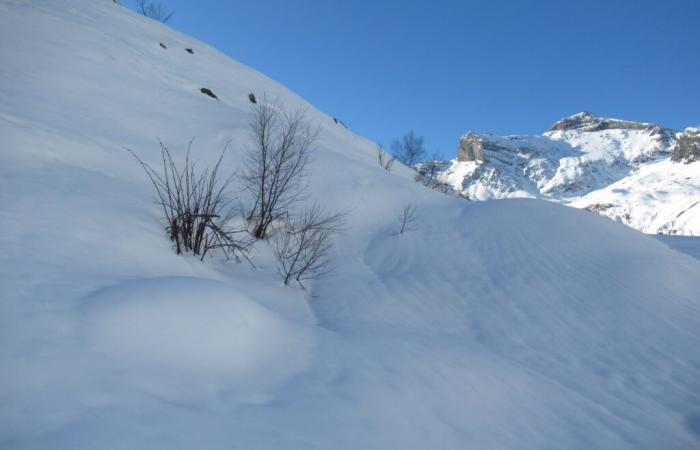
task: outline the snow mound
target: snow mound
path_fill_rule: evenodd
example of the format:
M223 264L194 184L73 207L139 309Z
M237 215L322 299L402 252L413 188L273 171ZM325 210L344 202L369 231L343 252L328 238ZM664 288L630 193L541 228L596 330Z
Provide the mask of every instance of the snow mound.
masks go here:
M85 299L83 310L83 338L92 350L110 359L118 359L119 366L129 372L153 374L161 376L214 383L224 386L235 386L239 389L267 389L304 368L309 357L313 341L309 330L290 322L241 294L234 285L203 279L183 277L166 277L128 282L101 290Z

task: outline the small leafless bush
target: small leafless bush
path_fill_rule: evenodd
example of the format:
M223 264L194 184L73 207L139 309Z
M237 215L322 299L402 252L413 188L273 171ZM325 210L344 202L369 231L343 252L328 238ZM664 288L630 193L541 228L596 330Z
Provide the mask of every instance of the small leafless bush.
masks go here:
M395 157L388 154L381 145L377 145L377 152L378 162L381 167L385 170L389 172L391 171L393 164L395 160Z
M420 164L419 172L422 176L422 182L427 186L432 188L437 186L439 182L438 178L441 162L437 154L433 154L430 159L430 160Z
M413 229L416 219L416 207L410 204L407 204L395 214L399 223L399 230L394 234L399 235L404 233Z
M161 142L162 173L156 170L137 156L132 150L128 151L135 157L146 173L156 192L156 203L162 207L167 224L166 229L170 240L174 243L176 254L191 253L203 259L211 250L220 249L228 257L240 261L241 256L246 259L251 242L242 226L237 227L233 225L240 216L240 210L226 194L234 175L224 178L220 177L219 171L226 149L222 151L215 165L211 168L199 169L190 157L192 141L190 141L183 165L178 166L167 147Z
M138 12L145 16L163 23L167 23L171 19L174 14L174 11L167 8L158 2L150 0L135 0Z
M286 286L293 280L303 287L303 281L320 278L328 273L330 268L329 252L333 244L334 237L341 232L345 217L345 213L325 214L317 202L310 207L306 209L297 217L289 216L285 219L282 227L273 235L271 240L277 262L278 272Z
M264 96L259 102L253 105L253 116L249 124L254 144L248 148L244 156L244 172L241 178L244 190L251 195L251 205L246 219L250 222L253 236L257 239L266 239L271 224L289 214L299 202L305 199L306 183L306 171L313 145L319 133L319 128L313 126L307 118L304 109L286 110L279 101L271 102Z
M419 162L424 159L426 151L424 145L424 138L421 136L416 136L413 131L409 131L399 140L393 140L391 147L393 156L402 163L409 167L413 167Z

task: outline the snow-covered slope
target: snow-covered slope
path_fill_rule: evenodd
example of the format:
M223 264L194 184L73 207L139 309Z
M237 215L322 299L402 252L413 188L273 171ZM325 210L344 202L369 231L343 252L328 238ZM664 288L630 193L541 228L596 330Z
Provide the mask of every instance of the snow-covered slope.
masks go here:
M700 262L632 229L588 212L536 200L471 203L439 194L413 182L410 170L397 164L391 174L376 165L374 144L342 127L280 85L207 46L105 0L1 0L0 5L0 311L0 449L310 449L349 448L382 449L542 448L681 449L700 448ZM203 164L213 161L227 141L231 142L222 170L235 171L248 138L249 93L275 95L291 106L305 106L322 129L308 182L313 196L329 208L349 210L347 227L332 256L336 272L305 290L281 287L264 241L251 254L257 266L175 256L165 235L149 182L124 147L130 147L149 162L157 162L159 137L181 158L190 137L197 136L192 155ZM414 230L395 237L395 211L410 202L418 208ZM213 90L219 101L199 93L202 86Z
M659 161L642 165L630 175L602 189L590 193L570 203L573 206L587 209L624 223L644 232L663 234L700 236L700 164L689 164L675 163L666 158Z
M700 164L694 164L696 139L692 127L680 134L651 124L596 117L589 113L579 113L556 123L549 131L540 136L501 136L469 133L461 138L458 157L439 178L470 200L482 200L521 197L541 198L591 210L624 223L646 233L700 235L700 206L694 206L700 203Z

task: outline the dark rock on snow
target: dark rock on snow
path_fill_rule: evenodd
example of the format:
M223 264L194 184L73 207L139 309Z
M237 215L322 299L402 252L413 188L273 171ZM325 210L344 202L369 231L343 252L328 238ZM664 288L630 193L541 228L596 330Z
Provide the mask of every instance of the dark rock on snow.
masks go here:
M218 100L218 98L210 89L206 88L202 88L201 87L200 92L213 98Z

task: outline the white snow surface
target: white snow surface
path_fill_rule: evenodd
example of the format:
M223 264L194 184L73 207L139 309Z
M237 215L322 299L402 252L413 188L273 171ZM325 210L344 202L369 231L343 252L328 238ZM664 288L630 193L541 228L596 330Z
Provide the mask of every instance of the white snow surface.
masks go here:
M1 0L0 5L0 293L0 449L390 449L516 449L520 448L679 449L700 448L700 261L632 229L589 212L529 198L473 203L440 194L412 181L412 171L398 164L390 174L378 167L373 143L343 128L284 87L202 43L105 0ZM257 266L176 256L167 240L149 181L124 147L157 164L159 137L181 158L189 138L196 136L192 155L203 164L213 161L227 141L231 142L222 170L235 171L248 138L249 94L277 96L290 106L304 106L322 129L309 176L310 191L326 208L349 210L348 223L332 254L334 273L303 290L280 285L266 243L258 243L251 257ZM417 207L417 221L410 231L397 237L395 212L409 202ZM220 102L199 93L202 86L214 91Z
M684 236L656 235L656 238L670 247L699 259L700 259L700 237Z
M603 121L624 122L617 119L596 117L586 113L580 113L563 120L586 116L593 125L563 130L549 131L539 136L499 136L488 133L478 135L487 145L485 151L486 161L452 161L452 165L438 175L439 179L470 200L487 200L524 197L544 199L580 208L587 208L646 233L673 234L700 236L700 194L700 164L673 163L669 157L677 139L674 132L649 124L625 122L640 129L598 129L594 126Z

